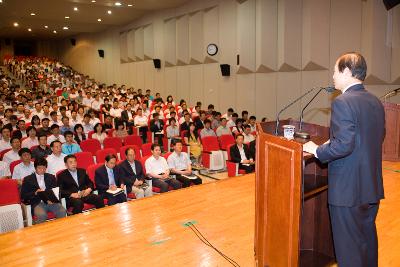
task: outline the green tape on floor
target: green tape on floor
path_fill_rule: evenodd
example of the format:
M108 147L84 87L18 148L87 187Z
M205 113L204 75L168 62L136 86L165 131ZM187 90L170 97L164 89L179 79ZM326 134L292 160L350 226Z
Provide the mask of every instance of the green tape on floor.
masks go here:
M400 173L400 170L396 170L388 168L384 168L382 169L387 170L395 172Z
M191 221L187 221L182 223L183 228L184 227L189 227L192 223L193 225L198 223L196 222L198 221L193 220Z
M158 245L162 244L171 239L171 237L169 237L164 239L156 241L150 243L149 245L153 246L154 245Z

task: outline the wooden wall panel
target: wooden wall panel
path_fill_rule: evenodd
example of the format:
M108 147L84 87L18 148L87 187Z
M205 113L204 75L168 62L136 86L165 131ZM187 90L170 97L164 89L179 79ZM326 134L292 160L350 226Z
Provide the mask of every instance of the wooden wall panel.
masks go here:
M302 12L298 11L302 9L302 1L294 0L280 0L278 3L278 65L279 71L287 72L288 71L297 71L301 69L302 41Z
M282 108L295 99L300 96L301 92L301 72L278 72L277 77L277 112L279 112ZM281 116L280 119L291 118L296 118L299 116L300 108L300 103L296 103L285 111Z
M154 42L153 25L151 24L144 27L144 58L145 60L154 58Z
M203 34L203 42L204 40L203 48L204 46L203 53L203 58L202 62L204 63L208 63L217 62L219 57L220 52L216 55L212 57L208 56L207 53L206 48L208 44L213 43L219 45L219 22L220 24L219 15L219 10L218 6L214 6L216 7L209 8L204 10L203 29L204 29Z
M388 13L382 1L378 0L362 1L362 31L361 52L364 56L367 62L368 68L367 77L364 83L381 84L385 84L390 82L390 70L391 48L390 46L391 42L391 29L388 28Z
M181 65L187 65L189 62L189 15L185 15L178 18L177 17L176 25L176 29L177 33L176 38L176 45L177 65L183 66Z
M165 66L167 67L176 65L176 20L177 19L174 18L164 21L164 46L165 44L164 50Z
M178 97L184 99L187 101L189 100L190 94L189 90L188 89L190 86L190 70L188 67L184 66L177 66L177 86L176 90L177 92L177 96L180 96Z
M138 61L144 60L144 32L143 27L141 27L135 30L135 59Z
M261 74L256 74L255 102L255 104L257 120L260 121L264 116L269 120L274 120L277 112L277 93L276 89L277 77L277 72L271 72L273 73Z
M329 30L330 4L331 0L303 0L303 18L302 55L302 69L307 71L318 70L324 70L329 69Z
M256 0L249 0L237 4L237 15L237 52L240 57L240 59L237 71L238 74L250 73L255 71L256 59Z
M189 41L190 45L189 49L190 55L190 64L198 64L202 63L204 54L204 50L206 49L204 46L203 35L204 29L203 20L203 16L204 12L203 11L199 11L190 15L189 20Z
M276 0L257 0L256 5L256 71L259 73L265 73L272 72L277 70L277 41L278 19L278 14L277 12L278 4Z
M207 64L203 65L204 67L204 95L205 97L204 102L207 103L211 103L215 105L219 105L219 100L220 102L219 95L218 81L219 79L219 64L215 63L210 63L212 64Z
M255 96L255 85L256 87L255 73L249 73L251 74L238 75L236 78L237 83L236 92L236 100L235 110L239 115L240 118L241 116L241 111L243 110L247 110L250 114L254 114L255 112L255 103L256 105Z
M122 63L124 63L128 62L127 45L127 32L122 32L120 35L120 59Z
M127 32L127 53L128 61L134 61L135 59L135 30L131 30Z
M190 75L190 82L189 86L190 90L187 90L189 94L188 102L191 106L195 105L197 101L201 101L203 105L203 107L206 107L206 103L204 103L204 89L203 91L204 85L204 73L203 66L201 65L193 65L189 67ZM176 99L177 102L181 99Z

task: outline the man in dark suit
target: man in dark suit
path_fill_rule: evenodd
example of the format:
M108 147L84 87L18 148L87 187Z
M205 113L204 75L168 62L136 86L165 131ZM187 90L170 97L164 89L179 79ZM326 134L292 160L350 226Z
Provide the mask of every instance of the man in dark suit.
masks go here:
M137 199L149 196L152 196L152 186L146 182L141 163L135 159L135 150L131 147L125 150L126 159L122 162L116 167L118 176L124 179L127 189L127 193L133 192Z
M354 52L343 55L337 60L333 77L335 87L343 92L333 101L330 128L330 140L319 147L310 141L303 146L304 151L314 154L322 162L329 162L328 181L328 199L333 235L336 256L339 267L345 267L378 266L378 252L377 235L375 221L377 214L380 200L384 198L384 193L382 179L382 144L385 132L385 116L382 104L377 97L366 91L362 83L366 75L367 67L363 56Z
M162 145L162 139L164 135L163 132L164 123L163 121L159 119L159 114L157 113L153 113L153 120L151 120L150 125L150 130L153 134L154 132L154 143L158 143L161 147Z
M129 134L132 134L132 126L134 126L134 121L135 113L132 109L132 108L131 104L127 103L125 108L127 108L121 112L121 121L123 121L125 123L128 130Z
M127 200L124 190L125 188L124 180L118 174L115 170L116 163L117 159L115 155L110 154L105 157L105 164L95 170L95 184L99 194L103 199L108 199L108 205L110 206L119 203L126 202ZM107 190L115 190L119 188L123 191L116 195L113 195L107 192Z
M40 158L35 160L34 164L35 172L30 175L25 177L22 184L21 191L21 198L25 204L30 204L32 208L32 213L37 218L35 222L36 224L44 222L47 220L47 213L52 212L57 218L61 218L66 216L66 211L64 207L58 202L53 202L47 199L46 204L38 194L44 191L49 193L47 194L53 194L52 189L57 187L56 177L46 172L47 166L47 162L45 158ZM61 196L57 195L55 196L58 198Z
M236 145L231 146L229 153L230 153L231 160L236 163L239 163L239 169L245 170L247 172L245 173L250 173L254 171L254 160L248 147L244 143L244 137L241 133L236 136L235 142L236 140Z
M196 129L203 129L205 127L206 113L205 111L200 111L200 113L199 117L195 119L195 123Z
M93 183L88 176L85 169L77 168L77 161L75 155L67 155L64 159L65 164L67 169L63 170L58 176L58 183L61 192L61 196L66 199L67 207L72 207L73 214L81 213L83 209L85 203L91 204L98 208L104 207L104 203L102 198L97 195L93 193L94 187Z

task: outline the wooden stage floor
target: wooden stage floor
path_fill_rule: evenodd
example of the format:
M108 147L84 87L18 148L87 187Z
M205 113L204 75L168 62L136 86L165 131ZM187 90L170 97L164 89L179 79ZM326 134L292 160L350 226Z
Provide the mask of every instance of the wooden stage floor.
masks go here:
M231 178L140 200L122 204L34 226L0 236L0 266L74 266L91 265L104 266L114 264L120 266L231 266L221 256L201 242L190 229L182 225L185 221L194 221L196 226L211 243L242 266L253 266L254 206L254 191L255 174ZM381 204L377 220L379 240L379 266L400 266L400 216L398 211L400 200L400 173L395 171L400 169L400 163L384 162L384 178L386 198Z

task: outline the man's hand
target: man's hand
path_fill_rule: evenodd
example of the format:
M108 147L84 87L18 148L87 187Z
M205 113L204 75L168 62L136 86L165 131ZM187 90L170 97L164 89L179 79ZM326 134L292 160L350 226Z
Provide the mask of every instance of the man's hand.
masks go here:
M136 179L135 183L134 181L134 186L139 186L143 184L143 181L141 180Z
M91 193L92 189L91 188L87 188L87 189L83 191L83 197L85 197Z
M169 178L169 174L168 173L164 173L162 176L162 179L165 179Z
M110 185L109 188L111 190L115 190L118 188L114 185ZM86 191L86 190L85 189L85 191Z
M311 154L316 155L316 151L318 147L319 146L314 143L315 142L310 141L304 144L303 145L303 151Z
M72 198L80 198L80 197L79 193L73 193L69 196Z
M38 192L41 192L45 191L39 188L40 189L36 190L35 194L36 196Z
M125 187L124 183L123 185L122 183L120 186L121 189L124 189Z

